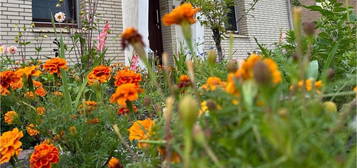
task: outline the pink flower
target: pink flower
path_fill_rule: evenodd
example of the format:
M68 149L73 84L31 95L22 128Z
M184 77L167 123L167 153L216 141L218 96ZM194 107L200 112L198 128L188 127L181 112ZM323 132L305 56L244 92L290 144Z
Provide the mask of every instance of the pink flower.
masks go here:
M134 54L132 57L130 64L130 70L135 71L137 70L139 61L139 57L138 56Z
M8 53L12 54L16 54L17 50L17 47L13 46L9 46L11 47L7 48Z
M108 34L109 28L110 30L110 25L107 23L106 23L101 33L99 34L98 39L97 50L102 52L104 50L105 46L106 39Z

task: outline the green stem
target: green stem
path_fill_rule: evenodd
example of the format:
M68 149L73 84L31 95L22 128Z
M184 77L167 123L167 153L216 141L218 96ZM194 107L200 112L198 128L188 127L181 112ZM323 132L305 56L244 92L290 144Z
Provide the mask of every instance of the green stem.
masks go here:
M192 141L192 132L189 128L185 128L184 133L184 168L190 168L190 159L191 155Z
M191 52L192 56L192 57L195 61L197 55L196 54L194 50L192 38L192 34L191 27L189 23L184 22L184 23L181 24L182 31L183 35L188 47Z

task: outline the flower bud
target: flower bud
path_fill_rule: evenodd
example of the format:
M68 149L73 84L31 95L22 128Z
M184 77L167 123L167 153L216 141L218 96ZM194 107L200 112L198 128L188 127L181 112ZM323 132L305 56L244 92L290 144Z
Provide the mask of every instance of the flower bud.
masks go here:
M261 61L257 62L254 66L253 70L254 76L255 79L258 84L268 84L271 80L271 73L267 65Z
M166 121L172 120L171 119L172 113L174 107L173 106L175 101L173 97L168 97L166 100L166 108L163 109L163 116Z
M71 126L70 128L69 126L69 132L73 135L77 134L77 130L75 126Z
M285 118L288 116L288 109L284 108L280 109L279 109L278 113L280 117Z
M233 73L237 71L238 69L238 65L236 60L230 60L227 65L227 68L228 72Z
M209 111L213 111L217 109L217 106L215 102L211 100L207 100L206 103L207 107Z
M201 127L199 127L201 126L197 124L194 126L193 133L193 137L196 141L197 142L200 144L205 144L205 135Z
M199 109L197 101L191 96L189 95L187 95L180 101L179 106L180 116L182 120L185 127L189 129L192 129L193 125L195 122L198 116L198 113Z
M306 35L310 36L314 35L315 31L315 23L313 22L306 22L304 23L303 24L303 29Z
M332 113L337 112L337 107L335 103L331 101L326 101L328 102L324 102L323 105L326 112L328 112Z
M335 74L335 70L331 68L329 68L327 72L327 79L332 80L334 78Z
M207 59L209 64L215 64L216 63L217 55L216 51L215 50L212 50L208 51L208 59Z

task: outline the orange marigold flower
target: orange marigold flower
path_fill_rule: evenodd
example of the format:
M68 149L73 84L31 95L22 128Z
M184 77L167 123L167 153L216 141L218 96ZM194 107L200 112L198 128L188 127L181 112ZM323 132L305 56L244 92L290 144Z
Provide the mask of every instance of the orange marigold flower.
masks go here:
M43 65L44 70L50 73L51 74L56 74L54 73L58 74L60 73L60 69L68 69L66 60L62 58L56 58L58 57L54 58L53 58L46 61Z
M9 71L6 71L0 72L0 91L1 95L6 95L10 93L8 89L11 85L11 88L16 89L22 88L22 78L21 78L13 71L7 70Z
M10 161L10 159L14 156L18 156L22 149L21 150L22 142L19 140L23 137L23 133L17 128L14 128L13 130L5 132L0 136L0 164L2 164Z
M256 54L251 54L246 61L242 63L242 64L236 73L236 75L238 78L242 78L244 80L248 80L253 78L253 69L255 64L262 59L261 56L260 56Z
M56 96L63 96L63 93L59 91L55 91L52 93Z
M30 124L26 126L26 130L29 135L31 136L35 136L39 134L39 131L36 129L34 128L37 127L33 124Z
M4 87L0 85L0 95L6 95L10 94L10 91L6 88L4 88Z
M170 159L169 157L170 162L175 163L179 163L181 162L181 158L180 155L176 152L172 152L171 155ZM163 158L164 158L168 157L166 155L166 148L162 147L158 147L158 151L161 156L163 156Z
M230 73L228 74L227 83L225 87L225 91L230 94L238 96L240 95L239 91L236 87L235 80L235 75L232 73Z
M111 96L110 101L112 103L117 103L120 105L125 107L127 101L134 101L138 99L139 97L138 93L142 92L142 89L141 89L134 84L130 83L125 84L121 85L116 89L116 92Z
M179 88L184 88L192 85L192 82L188 75L181 75L179 79L178 89Z
M37 88L35 91L35 94L42 97L46 96L47 92L43 87L39 87L41 88Z
M119 115L125 115L129 113L130 112L129 108L125 107L121 107L121 109L120 107L117 113ZM133 106L133 111L136 112L137 112L137 108L134 104Z
M97 82L102 83L104 83L108 81L111 75L111 68L107 66L106 66L101 65L96 67L88 74L87 79L88 77L88 84L91 85L92 85Z
M18 118L18 114L14 111L7 111L9 112L5 113L4 118L4 122L8 124L13 124L13 120L14 121L17 116Z
M89 112L95 110L95 109L97 105L98 104L94 101L85 101L84 103L79 106L79 108L81 108L86 111Z
M175 24L181 24L183 23L194 24L196 21L195 17L196 13L201 9L197 8L193 8L192 4L190 3L185 3L175 8L174 10L167 14L166 13L162 19L164 25L169 26Z
M96 124L100 122L100 119L98 118L92 118L94 119L87 120L87 124Z
M121 35L122 40L121 44L122 42L122 48L125 49L128 45L129 44L134 44L138 43L142 45L144 45L144 43L142 39L142 37L135 28L131 27L127 28L126 28Z
M114 157L113 157L109 160L108 164L108 168L123 168L123 167L120 162L120 160Z
M320 79L318 82L317 80L314 84L316 89L319 89L323 87L323 83Z
M27 92L23 95L27 98L32 99L35 97L35 96L33 92L31 91Z
M115 86L119 86L123 84L131 83L134 84L138 86L140 81L142 80L141 74L135 72L131 70L126 69L124 70L119 70L116 75L115 78Z
M39 115L41 115L45 114L46 110L45 107L37 107L36 109L36 113Z
M357 86L355 86L353 90L357 95Z
M30 164L31 168L51 168L51 164L55 164L59 162L59 152L57 148L53 145L49 143L44 142L39 145L35 146L34 152L32 154L30 158Z
M20 77L26 76L25 77L27 78L31 76L38 77L39 77L42 72L39 69L38 71L39 67L40 66L33 65L35 66L30 66L18 69L15 73Z
M128 129L129 133L129 139L130 141L137 140L148 140L153 133L152 129L155 124L155 123L152 119L148 118L149 119L135 121L132 126ZM139 148L147 147L149 145L146 143L139 142L138 145Z
M32 80L33 84L36 88L42 87L44 85L40 82L35 80Z
M16 82L10 84L10 85L12 89L21 89L23 86L22 78L21 78Z
M296 88L305 89L306 91L310 91L314 89L316 89L318 92L320 88L324 86L323 85L322 81L314 81L310 79L306 79L308 80L302 80L298 81L297 85L294 85L294 84L290 86L290 90L295 90Z
M280 83L282 79L281 77L281 73L276 62L269 58L264 58L264 59L260 56L256 54L251 54L246 61L242 63L242 64L235 74L235 76L244 80L249 80L254 78L254 73L258 74L256 80L260 79L263 83L266 79L275 84L276 84ZM253 71L256 70L256 72Z
M213 91L217 89L217 87L220 87L225 85L225 84L220 78L216 77L209 77L206 82L202 87L203 89Z

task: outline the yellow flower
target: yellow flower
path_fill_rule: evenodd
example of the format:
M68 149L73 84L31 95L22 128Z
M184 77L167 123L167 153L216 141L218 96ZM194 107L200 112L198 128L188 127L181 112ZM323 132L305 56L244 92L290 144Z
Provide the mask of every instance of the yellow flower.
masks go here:
M0 164L2 164L10 161L10 159L14 156L16 156L23 150L21 149L22 143L20 140L23 136L23 135L22 131L19 131L18 128L14 128L13 130L5 132L0 136Z
M28 124L30 125L26 126L27 133L31 136L35 136L39 134L39 131L34 128L37 127L33 124Z
M128 129L129 133L129 139L130 141L137 140L148 140L152 134L153 134L152 129L155 124L155 122L151 119L150 118L143 120L139 120L133 123L133 125ZM146 143L139 142L138 145L139 148L143 148L148 146L148 144Z
M199 116L200 116L208 111L207 103L208 102L204 101L201 103L201 107L199 111Z
M14 121L17 116L18 118L18 114L14 111L8 111L4 116L4 122L8 124L13 124L13 120Z

